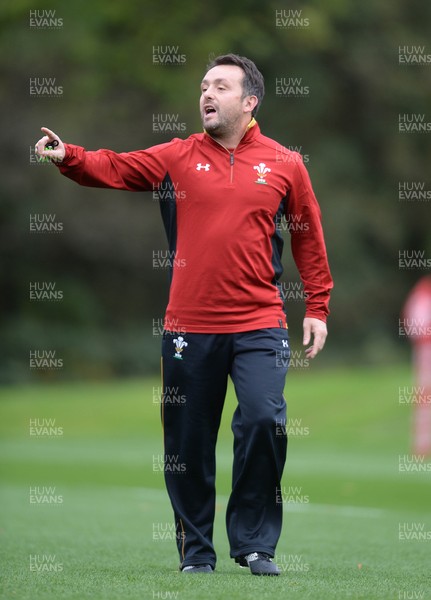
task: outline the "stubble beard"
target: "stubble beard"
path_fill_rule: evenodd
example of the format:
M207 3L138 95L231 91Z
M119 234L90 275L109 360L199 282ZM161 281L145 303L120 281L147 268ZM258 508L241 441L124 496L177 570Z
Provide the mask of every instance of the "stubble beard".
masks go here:
M227 130L227 124L218 114L216 119L212 119L206 126L204 118L202 119L205 130L210 134L217 136L223 135Z
M239 120L239 116L235 115L227 115L223 116L217 113L217 119L215 119L206 125L203 119L204 129L212 136L216 138L222 138L231 135L238 127Z

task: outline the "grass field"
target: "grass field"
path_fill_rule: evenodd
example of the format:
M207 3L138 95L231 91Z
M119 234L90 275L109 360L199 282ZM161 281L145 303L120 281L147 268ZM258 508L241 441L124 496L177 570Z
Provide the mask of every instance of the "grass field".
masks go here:
M229 489L232 452L230 420L235 400L230 387L218 444L217 512L214 539L219 558L215 575L185 576L178 572L178 559L172 531L172 513L164 488L163 473L156 468L162 448L157 379L85 384L56 384L0 389L1 477L1 598L25 600L146 599L299 599L328 600L346 598L380 599L431 598L431 462L412 461L409 437L412 406L400 403L399 387L412 386L409 366L380 370L367 369L318 371L314 367L289 373L286 391L289 409L290 442L282 490L286 493L284 528L277 551L277 561L284 574L277 578L256 578L230 560L224 518ZM400 464L415 465L401 471Z

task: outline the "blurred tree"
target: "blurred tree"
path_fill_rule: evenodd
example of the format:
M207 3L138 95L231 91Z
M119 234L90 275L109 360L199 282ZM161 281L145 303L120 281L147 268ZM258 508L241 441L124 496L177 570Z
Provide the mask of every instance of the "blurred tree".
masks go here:
M421 250L431 258L430 202L400 202L399 185L414 181L430 191L429 167L431 155L430 134L398 132L399 114L421 114L430 123L431 65L399 64L399 46L427 46L431 6L426 0L356 3L352 0L331 0L324 5L312 0L290 4L249 0L211 4L112 0L51 4L22 0L1 6L1 101L5 118L1 133L4 154L1 192L2 320L1 378L5 381L33 377L28 367L28 351L33 348L56 348L65 360L61 376L100 376L142 373L158 368L159 327L168 295L168 272L152 269L152 252L167 248L157 203L150 194L137 194L80 188L58 175L52 165L36 164L32 149L42 124L50 127L68 141L94 149L105 146L121 152L146 147L201 130L198 108L199 84L208 62L214 55L232 51L253 58L265 76L266 96L258 118L264 133L304 154L322 210L329 254L335 282L328 348L320 360L383 361L408 353L398 338L397 321L403 297L424 271L398 269L398 251ZM65 298L60 302L32 302L29 298L29 282L54 282ZM30 233L30 215L53 215L63 227L61 235ZM29 94L30 78L53 78L64 93L40 99ZM297 78L309 92L292 98L277 94L277 78ZM184 131L177 133L156 131L152 122L161 115L173 115ZM293 337L299 337L303 308L300 302L289 302L288 309ZM154 63L159 47L185 59L179 64ZM295 268L286 251L285 282L299 279ZM55 11L58 27L42 25L49 11ZM41 29L30 23L35 10L41 23Z

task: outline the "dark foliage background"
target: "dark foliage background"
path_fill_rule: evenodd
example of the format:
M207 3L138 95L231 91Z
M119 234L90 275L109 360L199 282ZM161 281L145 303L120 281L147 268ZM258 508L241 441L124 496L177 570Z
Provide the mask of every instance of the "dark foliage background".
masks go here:
M157 203L151 195L82 188L60 176L52 165L36 164L31 150L43 124L51 128L65 140L92 149L107 147L121 152L165 142L179 134L153 132L154 114L174 115L186 126L181 138L201 129L198 107L199 84L211 56L230 51L252 57L266 77L266 96L258 117L263 132L286 146L301 147L322 209L329 256L335 282L327 348L316 364L355 362L382 364L408 358L409 344L398 333L399 313L410 288L426 271L398 268L398 251L422 251L431 258L430 201L399 202L399 182L421 182L430 190L431 134L398 132L399 113L422 114L431 122L431 65L399 65L399 46L422 46L430 53L431 4L423 0L358 2L343 0L289 2L248 0L212 3L98 0L52 3L18 0L1 5L1 102L2 110L1 243L2 309L1 380L7 382L37 378L69 378L143 374L159 369L159 332L168 294L168 272L152 267L153 252L167 248ZM55 350L65 361L61 371L30 371L28 357L31 349ZM64 299L57 302L34 302L29 299L29 282L54 282ZM29 231L30 215L53 215L64 226L59 234L36 234ZM295 98L276 95L276 78L299 77L311 93ZM29 78L54 78L64 93L38 99L29 93ZM154 46L174 47L187 58L182 65L153 64ZM299 349L303 306L298 300L288 303L291 336ZM63 24L57 28L30 27L30 11L53 11ZM277 11L299 10L309 24L303 27L277 26ZM286 252L285 282L298 282L297 270Z

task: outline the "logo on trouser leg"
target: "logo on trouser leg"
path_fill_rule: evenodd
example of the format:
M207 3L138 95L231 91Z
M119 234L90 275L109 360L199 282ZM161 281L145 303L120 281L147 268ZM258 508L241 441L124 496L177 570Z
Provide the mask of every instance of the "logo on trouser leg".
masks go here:
M178 336L178 338L174 339L173 342L175 346L176 353L174 354L174 358L182 360L183 359L182 354L183 350L188 346L188 344L184 339L182 336Z
M282 350L276 350L276 368L280 368L287 369L290 364L290 353L291 355L289 344L289 340L283 339L282 342Z

